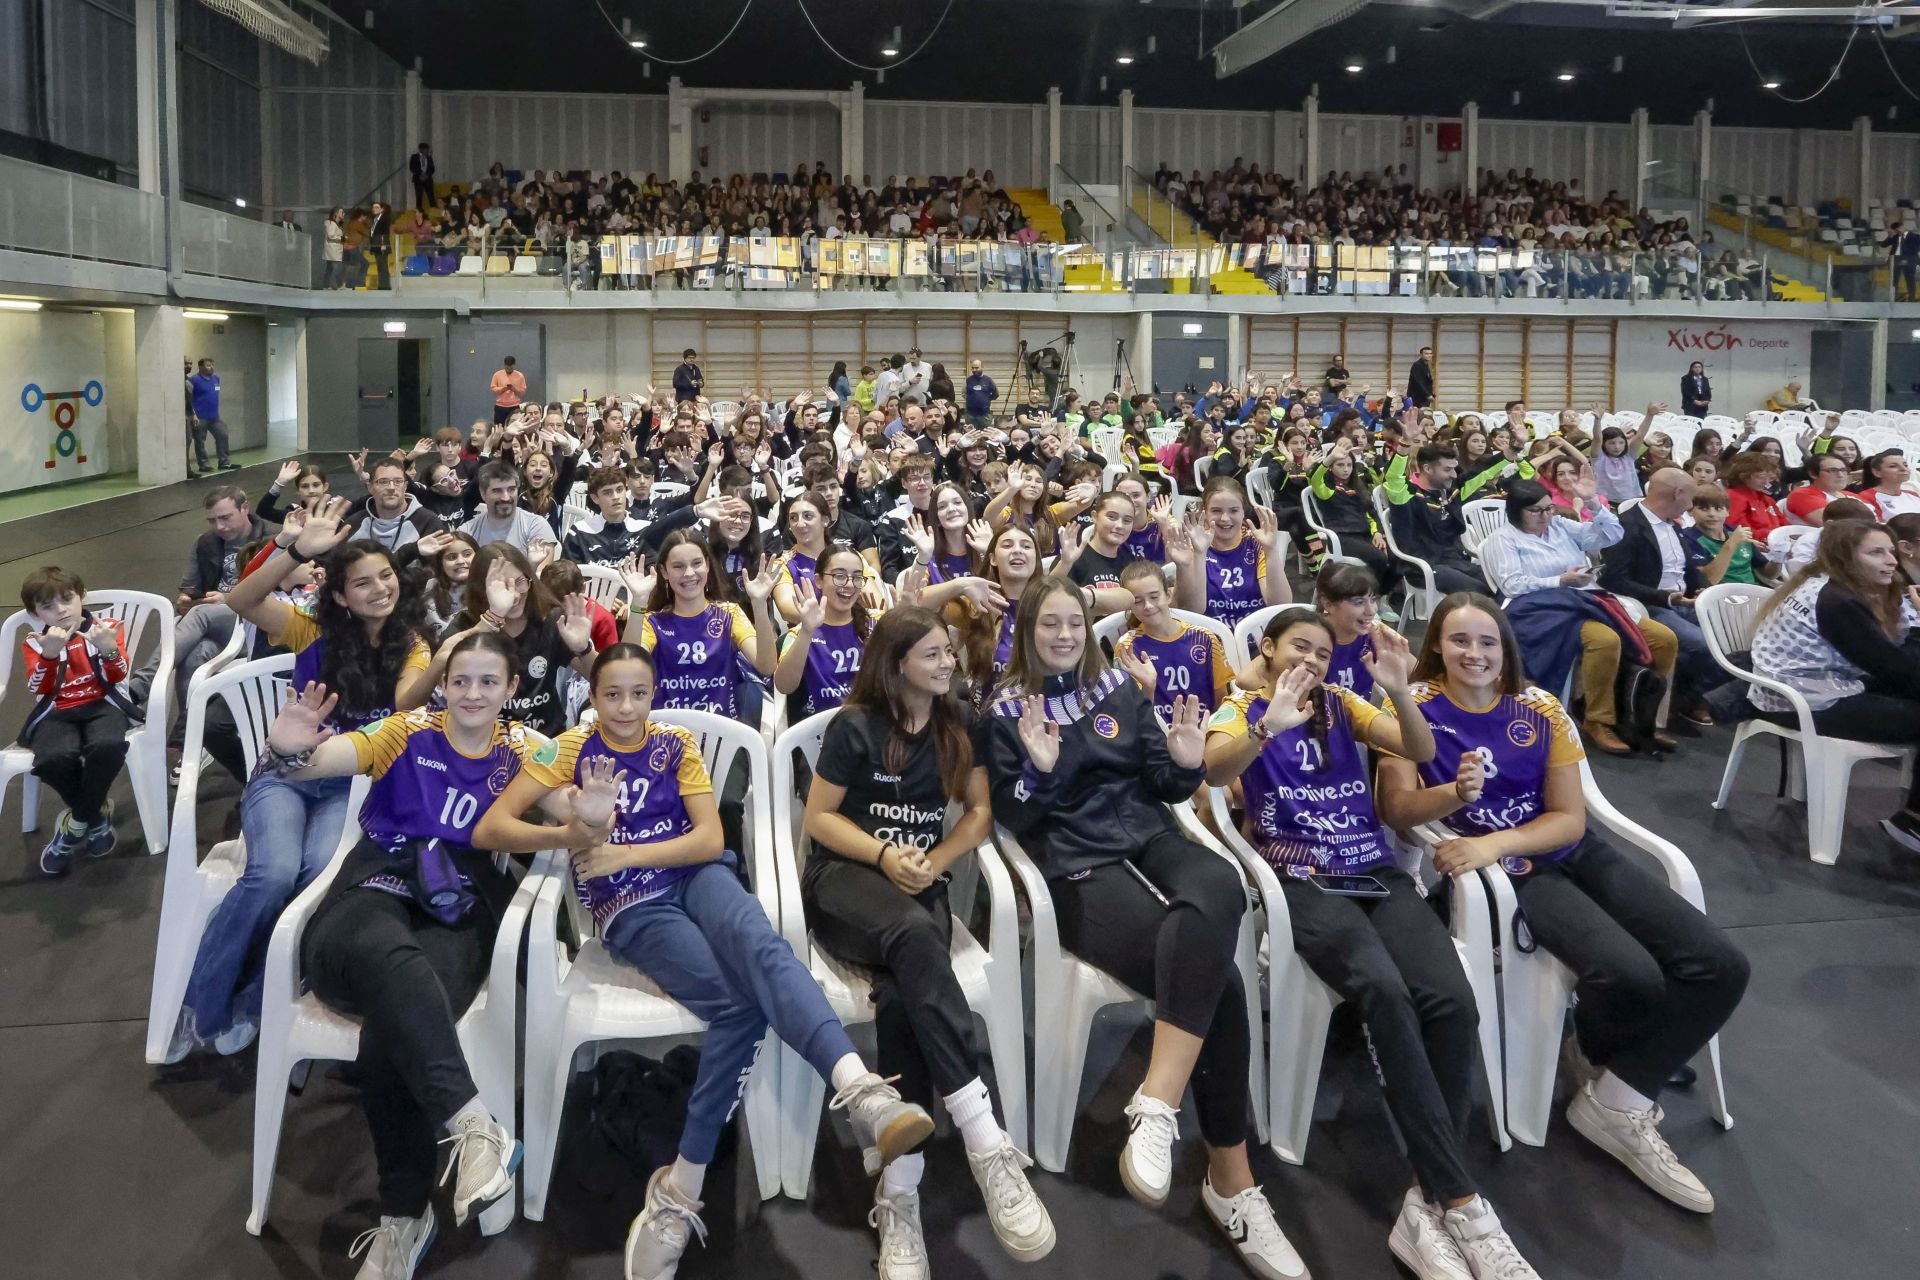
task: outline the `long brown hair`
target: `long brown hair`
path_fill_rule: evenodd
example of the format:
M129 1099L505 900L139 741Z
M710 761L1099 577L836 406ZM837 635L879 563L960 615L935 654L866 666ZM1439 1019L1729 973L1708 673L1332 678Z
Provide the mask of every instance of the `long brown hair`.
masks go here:
M917 606L902 606L886 613L874 626L859 670L842 709L864 711L886 720L890 729L881 760L886 770L899 775L905 768L907 752L905 682L900 669L910 652L931 634L947 635L944 622L931 611ZM972 747L955 682L944 696L933 697L929 725L942 785L949 798L958 799L965 794L968 775L973 767Z
M674 592L665 572L666 561L671 551L682 545L692 545L700 551L707 565L708 573L705 595L710 605L732 599L731 581L718 559L710 542L695 529L685 528L672 531L662 540L655 563L656 580L644 608L647 613L672 610L675 600Z
M982 691L993 686L993 663L999 640L1001 619L993 614L972 608L960 600L957 605L965 612L954 616L962 638L962 652L969 679ZM1009 524L996 532L990 542L979 569L979 575L1004 588L995 571L995 555L1002 541L1009 536L1025 537L1035 549L1029 585L1044 576L1038 544L1031 531ZM1017 610L1017 601L1009 601L1009 607Z
M1858 566L1858 550L1868 537L1878 534L1893 542L1893 535L1885 526L1867 521L1849 520L1823 524L1815 559L1789 576L1764 604L1756 621L1762 621L1809 579L1822 576L1862 601L1873 613L1887 637L1896 638L1901 611L1903 577L1897 573L1894 582L1884 586L1868 581Z
M1426 681L1445 681L1446 673L1441 647L1446 623L1454 611L1471 607L1491 617L1500 637L1502 664L1498 685L1501 694L1516 695L1525 688L1526 682L1519 647L1506 614L1491 598L1479 592L1459 591L1448 595L1440 602L1427 626L1417 657L1412 679Z
M460 613L447 629L455 632L473 627L488 607L485 583L491 565L497 560L503 560L525 576L529 584L523 614L528 625L542 624L559 603L542 583L525 555L516 546L504 541L496 541L479 548L474 555Z
M1086 642L1076 678L1077 687L1085 687L1105 672L1108 665L1105 653L1093 637L1093 622L1081 588L1063 576L1049 574L1031 580L1018 601L1009 666L996 688L1001 691L1014 691L1024 695L1040 692L1047 677L1035 651L1034 635L1037 617L1045 601L1055 594L1067 595L1081 612L1085 624Z

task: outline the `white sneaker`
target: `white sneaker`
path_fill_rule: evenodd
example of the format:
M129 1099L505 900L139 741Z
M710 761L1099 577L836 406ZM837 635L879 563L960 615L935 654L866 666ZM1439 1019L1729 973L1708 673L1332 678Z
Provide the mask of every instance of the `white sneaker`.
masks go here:
M1202 1200L1209 1215L1233 1244L1248 1269L1262 1280L1307 1280L1308 1272L1302 1259L1284 1235L1261 1188L1257 1184L1229 1198L1214 1193L1209 1180L1203 1179Z
M1003 1248L1018 1261L1031 1262L1046 1257L1057 1241L1050 1215L1035 1193L1024 1171L1031 1163L1003 1133L999 1146L982 1155L967 1153L974 1178L980 1188L992 1227Z
M1421 1280L1473 1280L1473 1274L1465 1257L1443 1224L1441 1211L1426 1200L1417 1186L1409 1189L1389 1238L1390 1251Z
M1137 1200L1151 1207L1159 1207L1165 1203L1170 1189L1172 1149L1178 1130L1178 1109L1136 1091L1123 1111L1130 1123L1130 1136L1119 1158L1119 1172L1126 1189Z
M891 1082L870 1072L832 1097L828 1109L845 1109L863 1148L872 1147L878 1149L880 1169L919 1148L934 1130L932 1118L923 1107L903 1100Z
M625 1280L672 1280L691 1237L698 1237L704 1246L707 1232L697 1212L703 1207L701 1202L682 1200L667 1180L672 1165L658 1168L649 1180L643 1209L631 1225L625 1245L624 1260Z
M1489 1203L1480 1195L1461 1208L1445 1210L1442 1216L1443 1225L1465 1259L1474 1280L1541 1280L1537 1272L1518 1252Z
M453 1205L456 1227L463 1226L469 1218L512 1192L515 1174L522 1159L522 1145L489 1115L469 1112L455 1117L452 1135L439 1141L441 1145L452 1144L453 1150L440 1182L454 1181Z
M869 1225L877 1229L879 1237L877 1269L878 1280L929 1280L930 1270L920 1216L920 1200L917 1190L902 1192L890 1198L876 1189L875 1202L868 1219Z
M236 1016L227 1030L215 1036L213 1042L216 1052L223 1056L233 1056L242 1052L258 1038L258 1026L255 1021L242 1015Z
M1604 1151L1618 1159L1645 1184L1679 1207L1700 1213L1711 1213L1715 1207L1714 1196L1694 1174L1682 1163L1657 1128L1665 1113L1657 1106L1649 1111L1620 1111L1598 1103L1591 1080L1581 1087L1567 1110L1567 1120L1574 1129Z
M349 1259L366 1254L356 1280L410 1280L436 1235L436 1221L430 1206L420 1218L401 1218L382 1215L379 1226L363 1232L354 1240L348 1252Z

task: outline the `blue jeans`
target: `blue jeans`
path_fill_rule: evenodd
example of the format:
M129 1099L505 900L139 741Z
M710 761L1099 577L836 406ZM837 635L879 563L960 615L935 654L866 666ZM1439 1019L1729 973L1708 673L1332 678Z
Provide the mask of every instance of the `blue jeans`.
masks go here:
M1733 679L1713 660L1692 606L1680 608L1654 608L1649 611L1652 619L1665 625L1675 633L1679 643L1676 673L1687 688L1697 694L1703 695Z
M711 1163L721 1134L744 1093L746 1079L769 1025L825 1078L854 1046L806 967L772 927L757 900L741 886L728 853L724 861L705 864L661 894L623 909L608 925L602 938L608 951L647 974L662 990L708 1024L678 1154L694 1164Z
M248 857L244 872L207 921L183 1004L194 1013L196 1034L207 1039L229 1028L236 1018L259 1020L262 973L269 932L286 904L328 864L340 843L351 778L333 778L296 781L265 773L249 782L241 804L241 826Z

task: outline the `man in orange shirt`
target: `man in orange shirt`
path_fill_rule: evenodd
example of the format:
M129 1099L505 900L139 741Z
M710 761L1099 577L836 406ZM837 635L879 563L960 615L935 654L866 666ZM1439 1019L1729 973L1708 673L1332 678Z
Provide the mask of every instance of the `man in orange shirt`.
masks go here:
M526 390L526 377L516 369L514 356L506 356L503 362L503 367L492 376L490 386L494 397L496 425L504 424L509 420L524 398Z

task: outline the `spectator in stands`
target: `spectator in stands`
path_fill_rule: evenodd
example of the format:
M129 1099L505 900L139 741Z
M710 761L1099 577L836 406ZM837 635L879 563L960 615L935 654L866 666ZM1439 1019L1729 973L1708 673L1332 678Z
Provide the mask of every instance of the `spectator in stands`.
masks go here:
M206 436L211 435L215 444L218 469L224 472L240 468L230 460L228 430L221 416L221 380L215 371L212 357L203 357L198 362L198 369L188 379L192 392L191 400L192 408L191 426L196 460L199 470L204 473L210 471L205 450Z
M323 231L323 289L336 290L342 287L345 281L344 248L346 218L343 208L335 207L325 219Z
M1807 462L1807 470L1811 483L1789 492L1785 503L1788 514L1799 524L1814 525L1821 523L1822 511L1831 500L1846 494L1851 472L1844 461L1831 453L1810 455Z
M1407 385L1407 397L1415 407L1425 408L1433 404L1434 390L1433 349L1429 346L1422 346L1419 351L1418 357L1409 370Z
M434 179L436 168L428 143L422 141L413 155L409 157L408 166L415 199L415 207L424 212L435 204Z
M1607 591L1638 600L1653 619L1673 631L1679 646L1675 708L1682 717L1697 725L1713 723L1702 698L1729 678L1712 658L1694 612L1694 599L1711 581L1690 558L1676 523L1692 509L1695 484L1683 471L1669 467L1650 476L1644 499L1619 518L1624 532L1620 540L1605 549L1598 584Z
M1433 570L1436 588L1443 593L1478 589L1483 581L1479 570L1462 544L1467 527L1462 508L1464 498L1473 495L1499 475L1499 468L1485 468L1468 484L1477 486L1463 494L1455 490L1460 464L1452 447L1429 442L1410 453L1398 454L1385 472L1383 486L1390 502L1395 542L1405 554L1426 561Z
M1574 496L1587 513L1587 523L1557 514L1546 488L1536 481L1516 481L1507 489L1506 508L1510 526L1489 536L1479 550L1488 580L1509 600L1508 611L1521 641L1527 674L1548 689L1560 687L1578 658L1580 693L1587 707L1583 732L1594 746L1610 754L1628 754L1632 750L1616 731L1615 682L1624 653L1634 655L1665 680L1672 676L1678 643L1671 629L1650 618L1634 624L1611 597L1590 591L1596 577L1587 556L1619 541L1625 532L1617 517L1599 501L1590 468L1575 481ZM1661 749L1672 750L1678 743L1659 730L1651 738Z
M1687 374L1681 379L1681 411L1684 415L1704 418L1710 411L1712 392L1711 382L1705 374L1703 362L1695 361L1689 365Z
M506 542L523 556L528 554L534 542L554 542L554 528L542 517L519 505L520 476L510 462L495 459L480 468L475 481L484 507L462 527L483 549L496 542Z
M1381 585L1382 594L1391 594L1401 581L1397 568L1386 556L1386 541L1372 507L1371 496L1378 479L1357 457L1344 439L1334 442L1325 460L1313 470L1308 480L1322 526L1338 537L1342 556L1361 561Z
M898 393L903 401L926 406L931 400L932 368L923 358L921 350L915 346L909 350L907 359L899 366L900 382Z
M373 257L376 274L376 289L391 290L390 265L392 245L391 237L393 221L390 207L377 199L371 203L371 217L368 229L368 248Z
M350 539L377 543L391 552L410 545L423 536L443 530L446 526L440 518L421 504L409 491L406 464L388 456L375 463L368 478L369 498L347 521Z
M672 372L672 383L676 405L701 399L704 388L704 374L696 361L697 353L692 347L683 351L681 363Z
M1690 570L1697 570L1709 585L1725 582L1759 584L1755 568L1766 569L1766 563L1756 559L1751 532L1743 527L1727 528L1728 501L1725 491L1710 482L1696 482L1691 508L1692 524L1680 531Z
M1064 949L1155 1000L1154 1048L1144 1078L1125 1108L1132 1129L1119 1161L1122 1182L1142 1204L1161 1206L1170 1194L1179 1108L1191 1083L1208 1158L1202 1201L1257 1276L1300 1277L1306 1271L1283 1234L1246 1161L1248 1028L1245 994L1232 960L1246 893L1234 864L1187 841L1164 806L1189 799L1206 777L1204 717L1196 698L1181 699L1170 728L1162 728L1146 695L1090 641L1092 626L1079 591L1056 577L1029 584L1019 603L1011 663L980 739L991 783L994 816L1021 840L1046 875Z
M1898 515L1920 512L1920 488L1910 483L1911 468L1902 449L1892 448L1871 457L1865 466L1866 476L1872 484L1857 495L1873 508L1878 519L1884 522Z
M1766 403L1767 409L1774 412L1799 411L1811 410L1815 407L1812 401L1802 397L1800 381L1790 379L1782 388L1768 397Z
M968 421L975 431L986 431L993 426L993 402L998 399L999 391L993 380L984 373L982 361L975 359L970 363L968 376L965 382L965 410Z
M515 357L508 355L503 360L502 368L495 372L490 381L490 387L494 400L494 421L496 425L504 425L513 417L524 399L527 388L526 376L516 368Z
M1823 529L1816 561L1792 574L1761 610L1751 650L1754 672L1794 688L1807 701L1817 733L1850 740L1895 744L1920 744L1920 667L1903 646L1915 619L1891 533L1870 521L1831 522ZM1920 853L1920 773L1915 774L1902 809L1882 822L1883 829L1902 846ZM1782 695L1753 684L1747 696L1763 718L1797 727L1794 709Z
M330 486L326 473L320 467L302 464L296 460L289 459L281 464L280 470L255 510L261 520L276 524L284 518L285 510L280 504L289 485L294 486L293 505L307 505L315 500L329 496Z
M63 877L81 846L94 858L111 853L116 843L109 790L125 763L128 729L142 717L124 690L132 669L125 627L119 619L95 617L85 606L86 586L78 575L57 566L43 566L28 574L21 587L21 603L39 626L21 642L27 691L36 700L19 734L19 743L31 751L33 776L52 788L66 806L54 822L54 834L37 859L43 875Z
M1723 460L1721 478L1730 502L1729 524L1748 528L1756 542L1765 543L1771 533L1787 521L1771 491L1778 482L1782 469L1780 461L1769 453L1745 451Z
M625 473L616 468L604 467L591 472L587 480L587 497L595 509L595 513L575 518L566 533L563 546L566 559L579 564L617 564L635 553L649 522L629 514L629 496Z
M1889 226L1887 240L1893 276L1892 287L1893 301L1920 301L1920 228L1908 229L1903 222L1894 222Z

